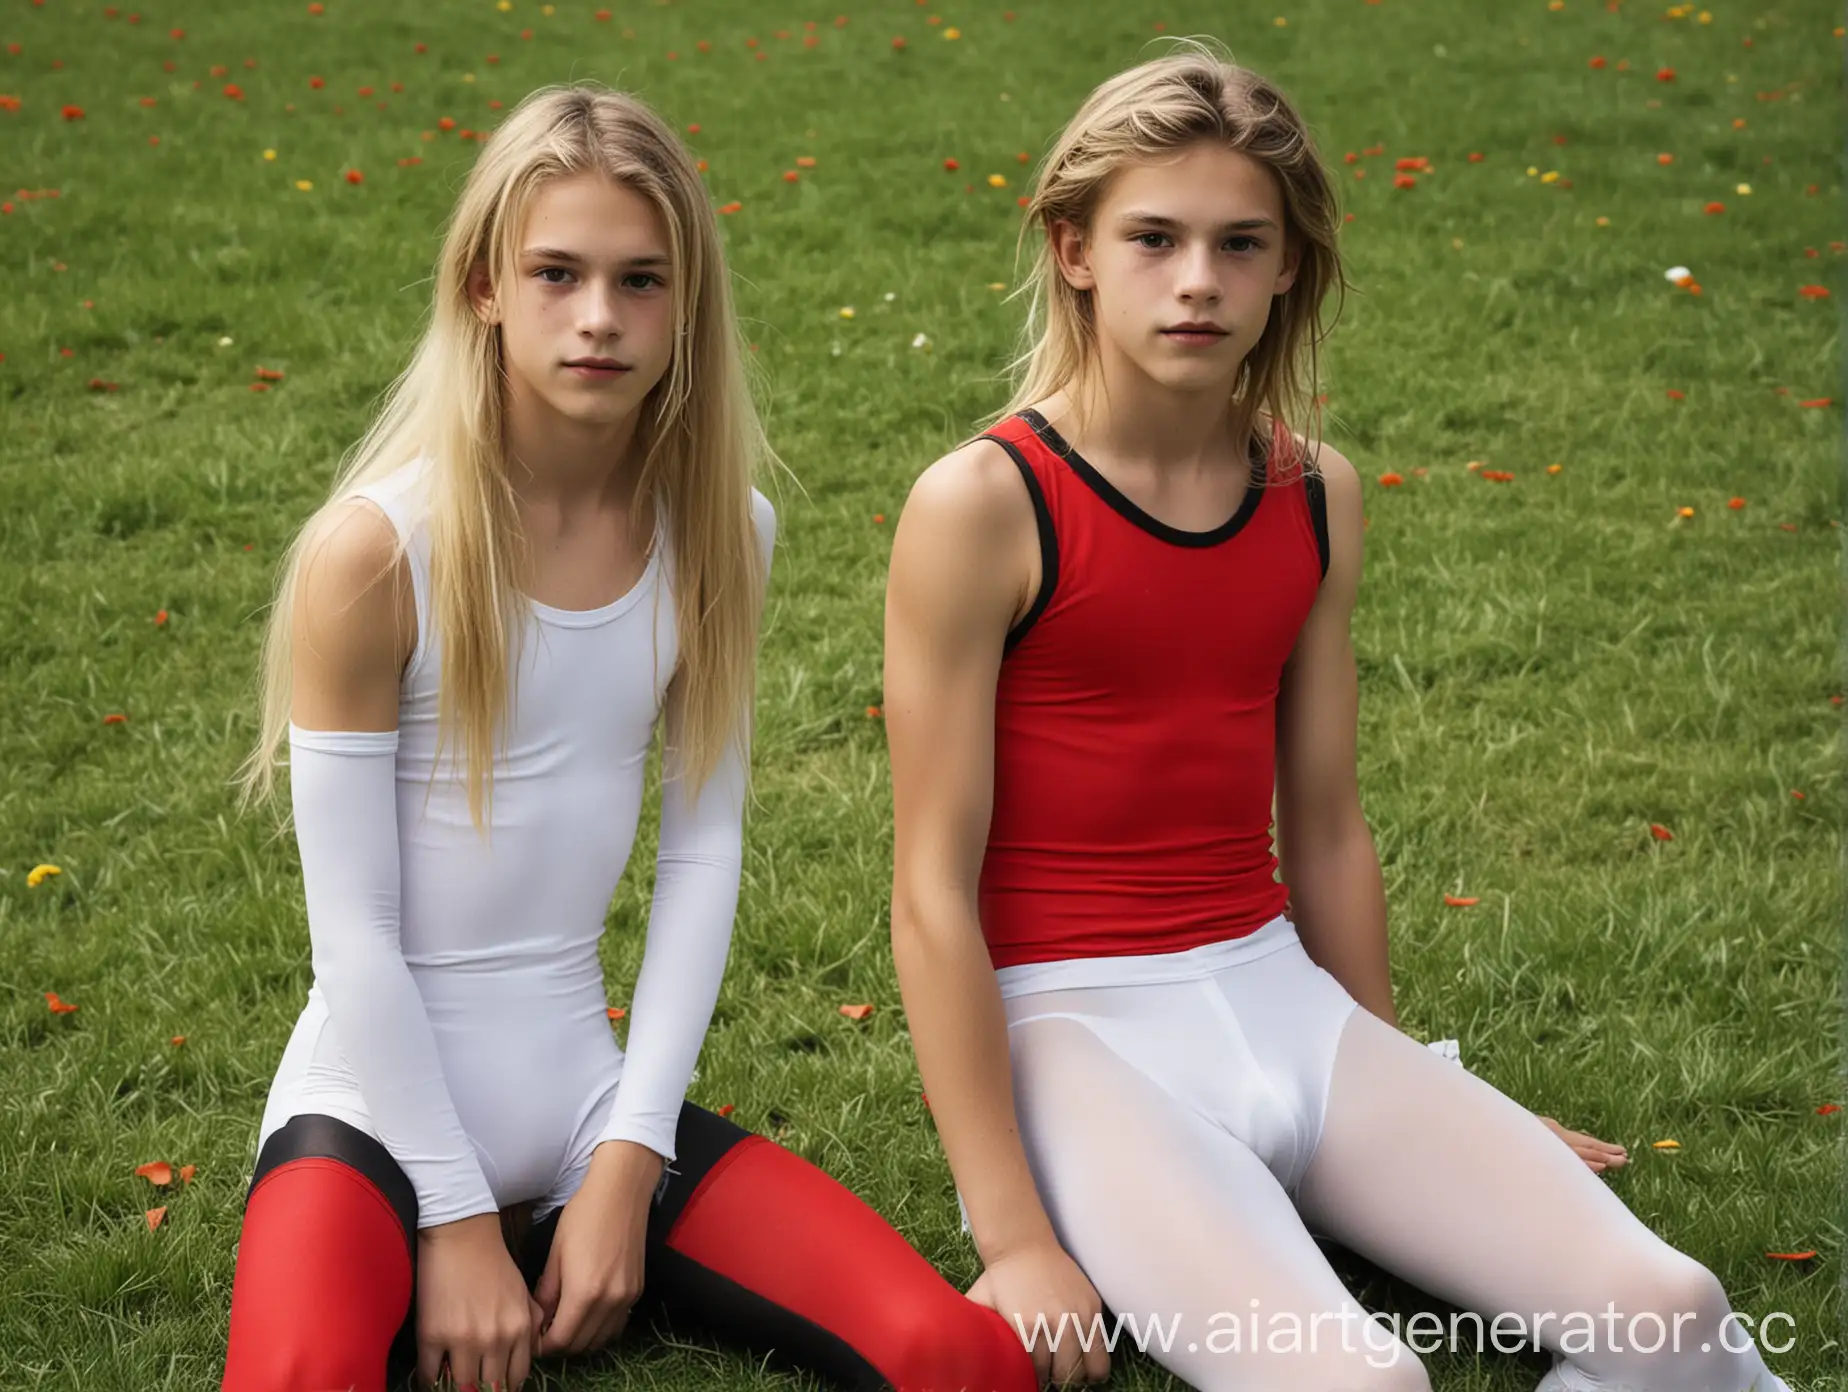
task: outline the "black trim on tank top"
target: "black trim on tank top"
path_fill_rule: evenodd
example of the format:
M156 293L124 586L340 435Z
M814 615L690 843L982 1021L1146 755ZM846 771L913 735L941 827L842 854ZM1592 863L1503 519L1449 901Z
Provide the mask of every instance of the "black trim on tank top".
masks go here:
M1036 517L1042 568L1039 590L1028 612L1009 630L1004 643L1004 657L1026 636L1049 604L1057 584L1059 565L1057 538L1043 491L1033 470L1015 445L1007 439L989 433L979 437L1001 446L1015 463L1029 492Z
M1252 443L1249 484L1237 510L1226 522L1208 531L1192 531L1176 528L1150 515L1114 486L1077 452L1038 411L1030 408L1019 413L1043 442L1070 465L1081 480L1116 512L1145 532L1171 544L1187 547L1211 547L1231 539L1251 520L1266 489L1264 458L1255 438Z
M1303 476L1304 487L1316 540L1322 577L1326 578L1330 557L1330 546L1327 515L1325 481L1320 473L1305 470Z

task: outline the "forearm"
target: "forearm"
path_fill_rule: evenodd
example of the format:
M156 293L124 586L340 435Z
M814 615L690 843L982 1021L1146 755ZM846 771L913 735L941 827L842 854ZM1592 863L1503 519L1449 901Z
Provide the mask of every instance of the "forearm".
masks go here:
M1009 1251L1040 1242L1056 1241L1024 1154L1013 1099L1006 1021L1000 994L973 911L942 910L918 915L894 913L892 936L895 964L913 1046L934 1119L969 1219L972 1234L985 1266Z
M424 1004L399 943L399 874L394 756L396 732L307 731L291 726L292 804L307 905L316 985L327 1006L330 1030L355 1078L378 1138L404 1170L418 1198L420 1227L430 1227L496 1211L496 1201L453 1103Z
M1357 823L1325 839L1288 846L1285 871L1290 890L1292 918L1310 958L1331 974L1365 1009L1397 1028L1389 964L1386 902L1377 850L1364 820Z
M623 1074L599 1141L632 1141L672 1160L679 1113L717 1000L731 941L741 881L744 752L731 747L700 793L697 806L687 807L677 779L664 784L661 842L643 960L630 1007L630 1026Z

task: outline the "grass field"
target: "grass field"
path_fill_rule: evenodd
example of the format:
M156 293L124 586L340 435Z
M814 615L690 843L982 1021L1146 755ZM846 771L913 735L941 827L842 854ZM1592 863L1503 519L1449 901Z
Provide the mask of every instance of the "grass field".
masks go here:
M731 969L693 1093L827 1166L965 1287L978 1273L916 1079L888 951L889 793L880 722L882 588L890 530L915 474L999 404L1016 322L1015 201L1057 128L1095 81L1151 51L1158 32L1216 34L1300 103L1343 190L1351 299L1325 365L1329 437L1358 464L1369 493L1366 574L1354 631L1362 681L1361 788L1387 877L1399 1008L1411 1034L1460 1037L1468 1064L1525 1104L1630 1147L1632 1163L1604 1180L1659 1233L1718 1272L1739 1310L1794 1321L1772 1364L1802 1391L1848 1387L1842 1263L1842 1076L1839 467L1842 439L1841 11L1818 0L1716 4L1708 17L1598 0L1294 0L968 4L857 0L846 19L758 3L528 3L150 3L137 25L95 3L4 1L1 24L0 238L0 1266L0 1388L195 1389L216 1385L245 1183L264 1093L311 977L296 852L267 816L238 817L227 784L252 735L254 655L277 561L418 333L442 221L478 145L459 138L539 84L586 77L638 91L691 134L724 221L775 442L802 486L777 486L783 542L763 655L757 792ZM616 1356L545 1366L545 1387L811 1386L738 1356L637 1331ZM628 999L652 877L652 811L605 939L612 1002ZM1496 1354L1429 1358L1437 1388L1526 1392L1542 1363ZM1425 1298L1345 1255L1339 1265L1365 1303L1409 1313ZM1150 1360L1119 1356L1116 1387L1178 1387ZM198 1171L161 1192L133 1172L158 1158ZM1432 166L1395 189L1397 159Z

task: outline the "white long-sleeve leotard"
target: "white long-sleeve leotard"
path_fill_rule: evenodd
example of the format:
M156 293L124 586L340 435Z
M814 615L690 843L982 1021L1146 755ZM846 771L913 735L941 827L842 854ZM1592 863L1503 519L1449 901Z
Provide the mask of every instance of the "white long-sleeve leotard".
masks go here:
M326 1112L378 1138L409 1176L424 1228L535 1199L541 1217L574 1194L599 1143L634 1140L672 1160L677 1118L717 996L738 902L746 748L736 743L691 805L679 780L664 781L656 882L640 972L630 1005L627 1055L614 1042L597 948L612 895L630 855L642 805L645 764L677 653L671 555L662 527L641 580L612 604L582 612L531 604L484 837L475 830L451 750L435 780L440 636L432 625L425 465L419 461L358 492L383 510L405 543L415 600L418 639L402 680L397 732L290 731L291 779L315 978L272 1085L257 1145L297 1113ZM753 493L754 514L767 572L776 523L769 501Z

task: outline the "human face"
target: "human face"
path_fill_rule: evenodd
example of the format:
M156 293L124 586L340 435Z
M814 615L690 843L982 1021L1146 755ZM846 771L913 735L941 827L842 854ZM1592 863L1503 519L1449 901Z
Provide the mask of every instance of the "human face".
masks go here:
M1062 275L1075 288L1090 291L1100 349L1108 366L1130 365L1158 384L1182 392L1230 392L1239 367L1265 330L1272 304L1295 281L1295 259L1286 246L1283 200L1275 176L1259 160L1216 143L1201 142L1164 161L1127 165L1109 180L1087 232L1065 222L1054 227L1054 247Z
M630 419L670 366L676 335L668 236L660 211L645 195L593 172L550 181L537 193L529 209L510 281L489 291L484 270L471 279L478 307L500 326L504 367L514 399L582 425L617 427Z

